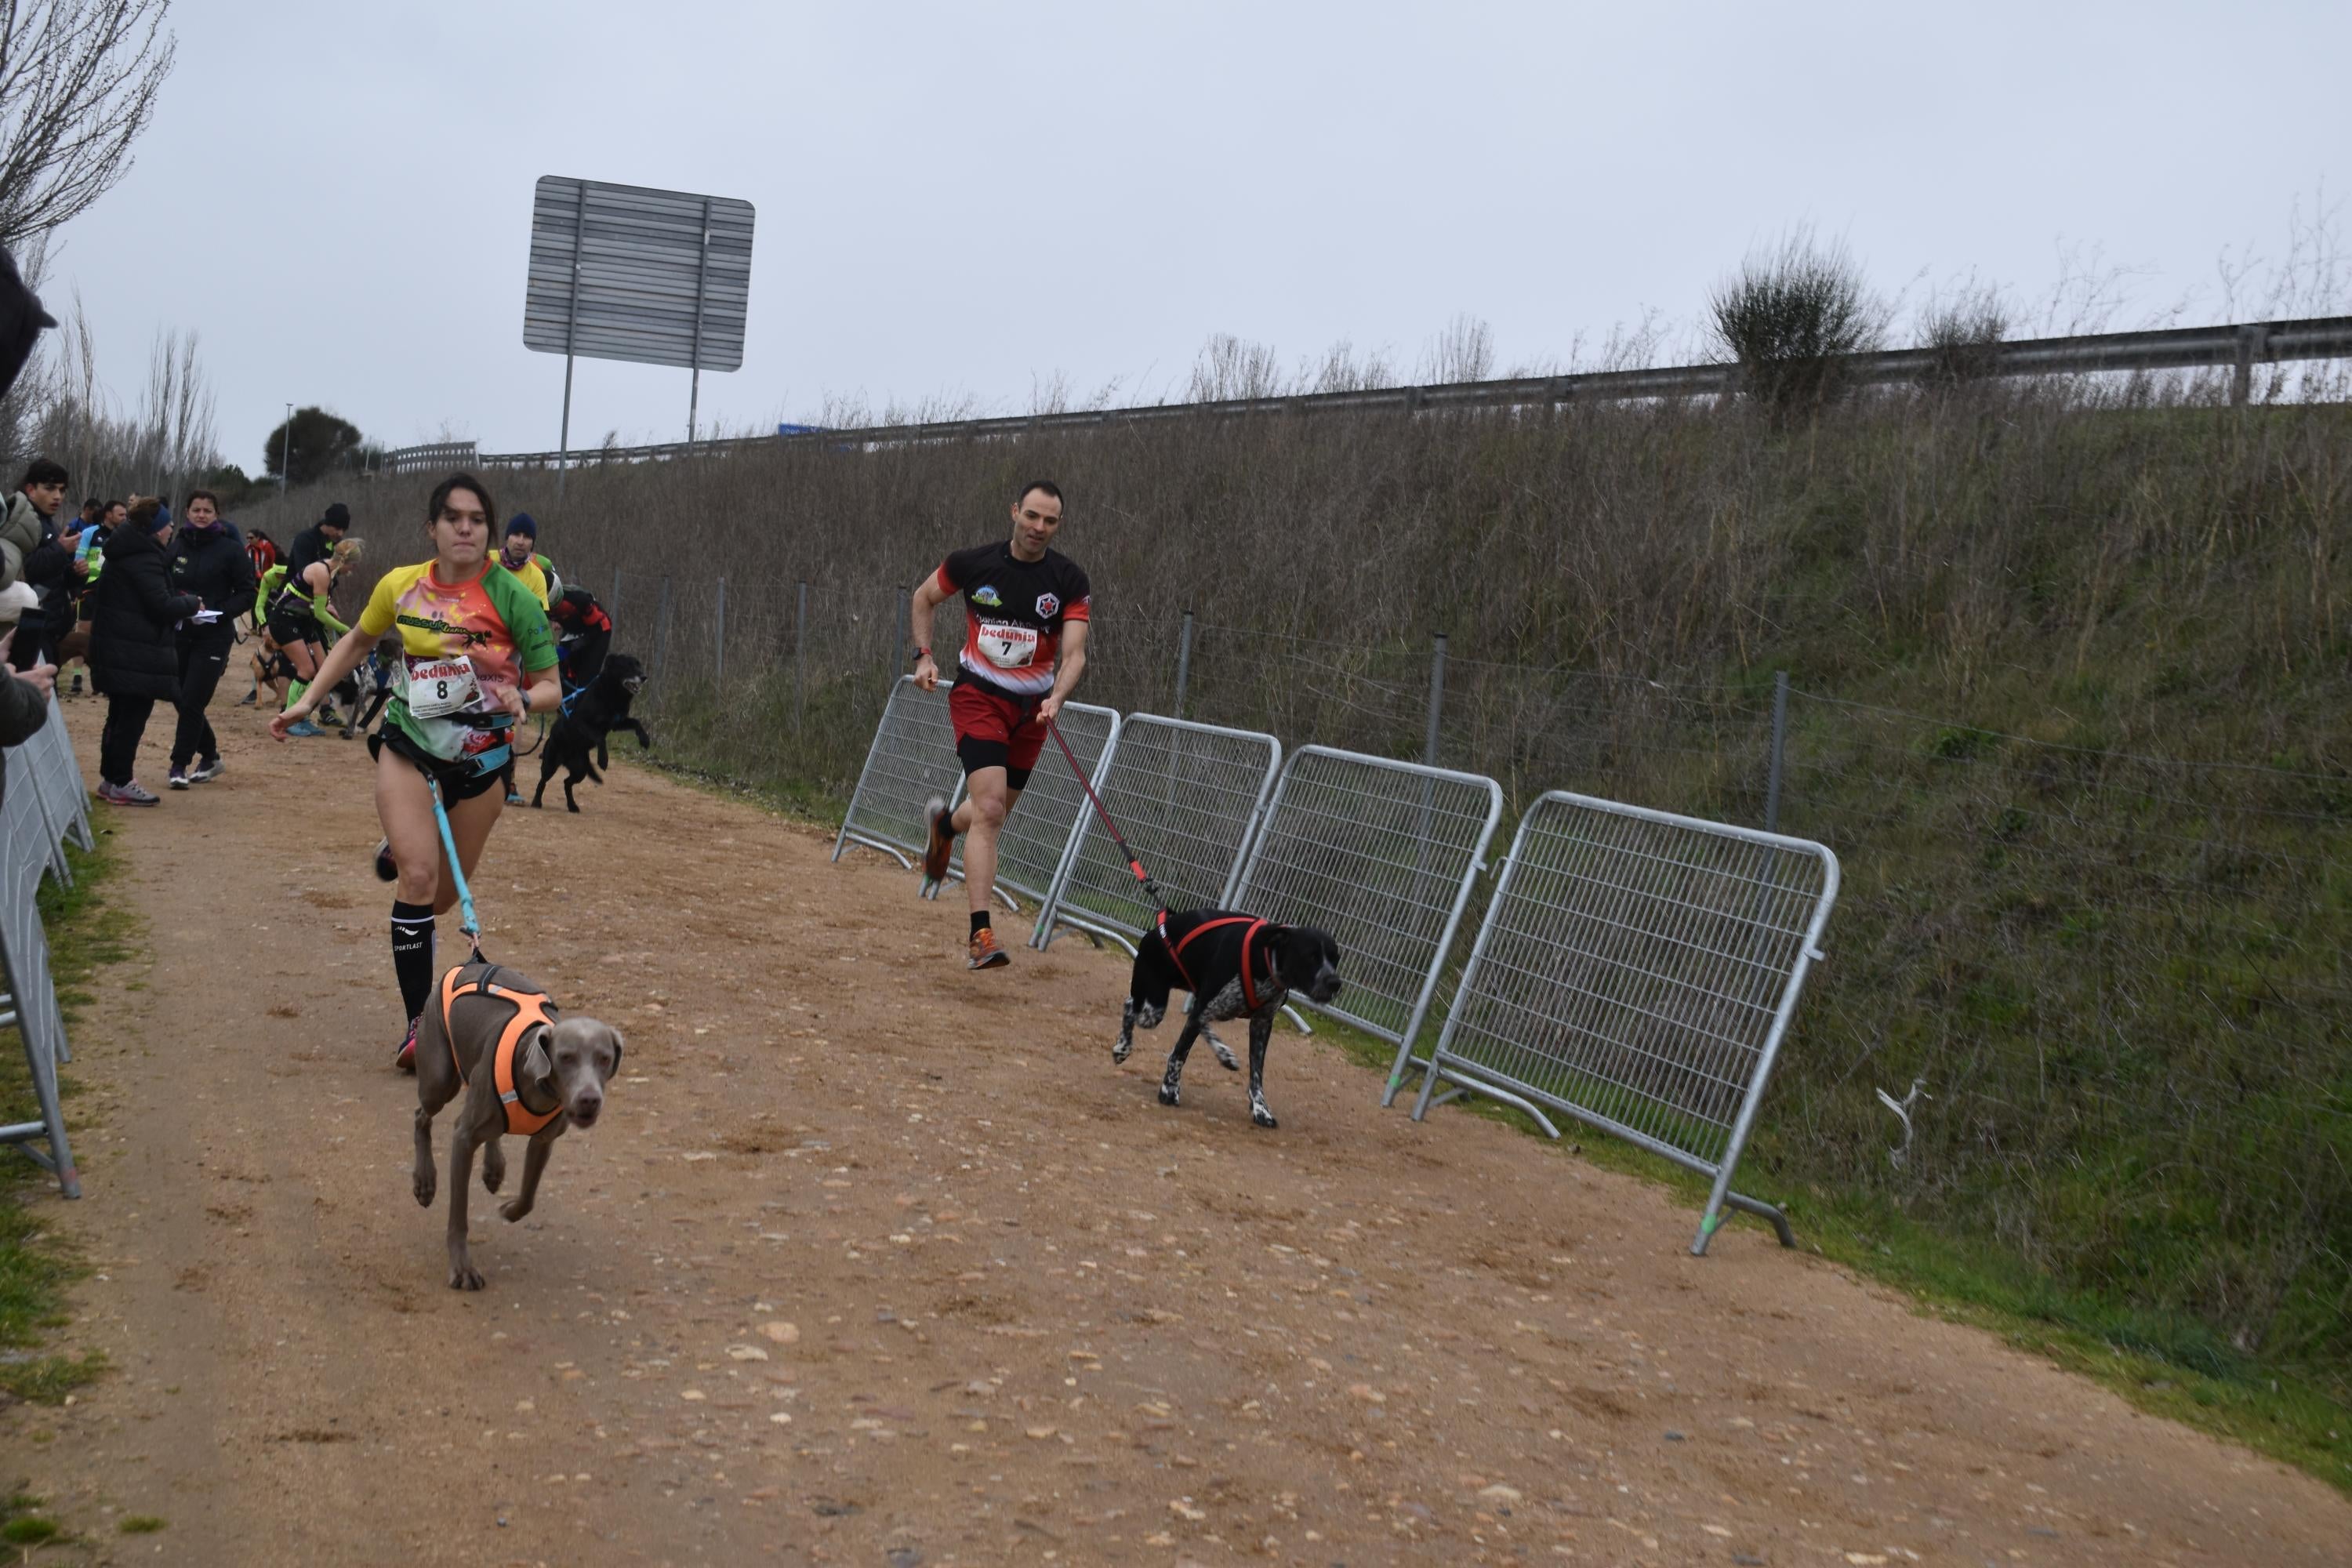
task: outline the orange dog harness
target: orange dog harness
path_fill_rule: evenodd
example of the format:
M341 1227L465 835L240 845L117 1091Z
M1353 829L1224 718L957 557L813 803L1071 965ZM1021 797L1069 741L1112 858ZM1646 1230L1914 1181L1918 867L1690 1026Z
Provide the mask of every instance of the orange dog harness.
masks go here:
M455 966L444 976L440 989L445 1031L461 1085L470 1087L455 1043L453 1007L457 997L467 994L493 996L511 1004L517 1010L503 1026L493 1057L493 1079L505 1113L507 1132L526 1136L541 1131L561 1113L561 1103L542 1113L530 1110L520 1100L515 1074L515 1058L523 1039L535 1025L551 1028L558 1019L546 993L517 991L493 983L498 965L488 964L472 982L460 981L465 965Z

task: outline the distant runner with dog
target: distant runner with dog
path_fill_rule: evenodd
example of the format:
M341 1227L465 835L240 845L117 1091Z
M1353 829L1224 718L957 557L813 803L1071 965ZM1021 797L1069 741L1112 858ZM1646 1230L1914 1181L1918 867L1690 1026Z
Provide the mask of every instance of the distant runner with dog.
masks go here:
M432 788L437 784L462 873L470 878L505 803L498 786L509 757L511 728L532 712L551 713L560 708L554 647L540 604L513 575L494 564L496 510L488 489L470 476L457 473L433 491L425 527L434 559L388 572L378 583L356 626L334 645L308 688L270 725L280 741L307 722L334 685L361 665L381 636L397 629L404 648L398 691L368 746L376 763L375 795L385 839L375 854L378 876L397 883L392 912L392 958L408 1026L394 1065L413 1071L416 1024L432 993L436 918L457 900L456 882L447 878Z
M1049 546L1063 521L1063 500L1055 484L1040 479L1024 485L1012 507L1012 539L952 552L911 596L916 680L924 691L936 689L940 672L929 646L937 606L959 593L966 601L968 629L949 704L959 754L967 777L966 798L950 816L936 797L927 812L929 837L921 868L928 883L945 878L957 836L964 836L964 871L971 908L970 968L979 970L1010 963L993 938L989 906L1003 826L1040 756L1047 728L1084 674L1091 589L1085 571Z

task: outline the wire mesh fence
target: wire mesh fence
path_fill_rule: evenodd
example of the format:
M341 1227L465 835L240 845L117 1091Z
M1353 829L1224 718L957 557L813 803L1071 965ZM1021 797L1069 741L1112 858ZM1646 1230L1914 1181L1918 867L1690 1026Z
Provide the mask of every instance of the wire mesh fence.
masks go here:
M1703 1252L1726 1201L1772 1220L1785 1244L1794 1244L1784 1215L1769 1205L1730 1192L1729 1184L1837 890L1837 863L1819 845L1558 791L1542 796L1521 820L1433 1054L1414 1115L1425 1115L1441 1076L1492 1094L1495 1086L1603 1128L1717 1179L1693 1250Z
M1319 926L1331 933L1344 956L1346 986L1338 1001L1315 1005L1399 1047L1391 1090L1407 1061L1504 803L1499 786L1491 779L1321 746L1307 746L1289 753L1231 894L1234 906L1271 921Z
M2324 740L2247 748L2229 761L2167 759L2060 719L2024 736L1842 700L1797 680L1779 768L1781 831L1828 844L1845 867L1839 929L1774 1077L1771 1106L1743 1161L1749 1182L1862 1194L1941 1227L1993 1237L2060 1278L2192 1315L2238 1342L2352 1363L2352 909L2339 868L2352 863L2352 779ZM1769 669L1722 682L1671 680L1488 660L1405 642L1318 637L1311 627L1252 626L1097 604L1084 697L1130 714L1165 713L1300 745L1324 744L1489 775L1515 810L1555 788L1729 823L1763 826L1776 775ZM616 644L658 672L646 700L666 745L704 769L835 813L850 795L909 644L903 587L728 579L722 634L715 574L698 583L621 582ZM1164 735L1129 733L1107 776L1114 815L1151 824L1137 846L1163 883L1192 902L1226 897L1232 794L1252 786ZM1066 916L1131 934L1147 918L1108 842L1089 829L1077 841ZM962 623L952 603L940 615L932 645L955 648ZM1367 928L1356 981L1370 973L1380 935Z
M56 841L39 801L30 742L0 753L0 769L5 775L5 798L0 798L0 986L5 992L0 1020L13 1026L21 1041L35 1100L34 1119L0 1127L0 1144L15 1144L58 1179L63 1196L79 1197L79 1179L58 1095L57 1064L69 1058L62 1016L55 994L47 940L37 903L37 889ZM53 709L50 721L37 735L62 726Z
M1058 745L1047 744L999 836L995 886L1041 905L1047 897L1087 805L1081 781ZM1072 701L1062 708L1055 725L1090 782L1115 748L1120 731L1120 716L1114 709ZM953 878L963 878L963 839L950 862ZM951 804L960 803L964 792L961 778Z
M902 677L896 684L844 817L833 857L837 860L848 844L858 843L891 853L911 867L922 855L927 838L927 806L934 799L945 801L955 790L961 779L944 689L924 691L911 677Z
M1121 726L1118 749L1096 785L1109 815L1146 845L1147 868L1176 908L1220 906L1230 891L1255 818L1274 784L1283 748L1271 734L1213 727L1150 714L1128 714ZM1108 834L1089 812L1082 822L1065 879L1035 927L1034 945L1046 946L1057 921L1132 941L1140 937L1156 914Z

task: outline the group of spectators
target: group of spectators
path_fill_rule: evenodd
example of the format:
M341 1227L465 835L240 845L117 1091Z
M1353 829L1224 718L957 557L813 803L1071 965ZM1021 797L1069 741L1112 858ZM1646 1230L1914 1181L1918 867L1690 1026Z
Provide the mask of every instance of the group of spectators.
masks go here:
M20 612L5 656L32 695L0 692L0 701L44 704L61 670L79 659L108 709L100 741L99 799L119 805L152 806L161 800L136 778L136 755L157 703L174 710L167 785L181 790L220 777L226 763L206 711L235 653L243 616L252 643L252 687L240 703L257 704L264 689L280 710L301 700L332 642L349 630L333 607L333 588L360 561L348 507L335 502L289 543L282 557L275 542L257 530L247 536L221 515L216 496L205 489L189 491L177 516L160 497L87 500L77 517L63 508L70 476L61 465L43 458L31 462L0 513L0 589L21 581L36 599ZM551 560L536 552L537 525L526 512L509 519L499 559L544 605L560 644L567 688L593 679L609 649L613 623L585 588L565 585ZM327 731L305 718L289 734L317 737ZM319 716L326 726L339 722L331 696Z
M109 704L100 746L100 798L118 805L150 805L158 801L134 776L135 755L157 702L176 710L169 782L181 789L218 776L223 767L218 742L205 712L236 637L236 616L252 606L256 580L244 540L221 518L216 496L204 489L189 492L180 518L157 496L86 502L79 519L62 510L69 474L55 461L40 458L29 465L0 516L0 584L23 583L35 601L21 607L9 644L8 663L47 693L58 668L79 658L87 665L91 686Z

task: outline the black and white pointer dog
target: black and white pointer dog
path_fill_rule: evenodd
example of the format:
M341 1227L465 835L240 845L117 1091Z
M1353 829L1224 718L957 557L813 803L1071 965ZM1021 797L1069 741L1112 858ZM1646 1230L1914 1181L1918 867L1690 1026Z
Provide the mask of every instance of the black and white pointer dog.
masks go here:
M1319 1004L1332 1001L1340 990L1338 947L1330 934L1316 927L1279 925L1233 910L1204 910L1167 916L1165 942L1157 928L1139 943L1113 1060L1122 1064L1132 1052L1134 1026L1156 1027L1166 1014L1171 989L1184 988L1193 996L1184 1025L1168 1058L1158 1097L1164 1106L1179 1105L1181 1072L1190 1049L1210 1023L1247 1016L1249 1022L1249 1100L1254 1124L1270 1130L1279 1125L1263 1097L1264 1067L1276 1014L1293 990ZM1212 1034L1208 1037L1222 1066L1234 1071L1238 1065L1230 1050Z
M628 655L614 654L608 657L595 679L573 695L550 733L542 752L541 774L530 805L539 808L551 780L559 769L564 770L563 793L567 811L579 813L573 789L583 778L601 784L603 776L598 768L609 768L608 736L617 731L635 734L642 749L650 749L650 738L643 723L630 715L630 705L646 680L640 662Z

